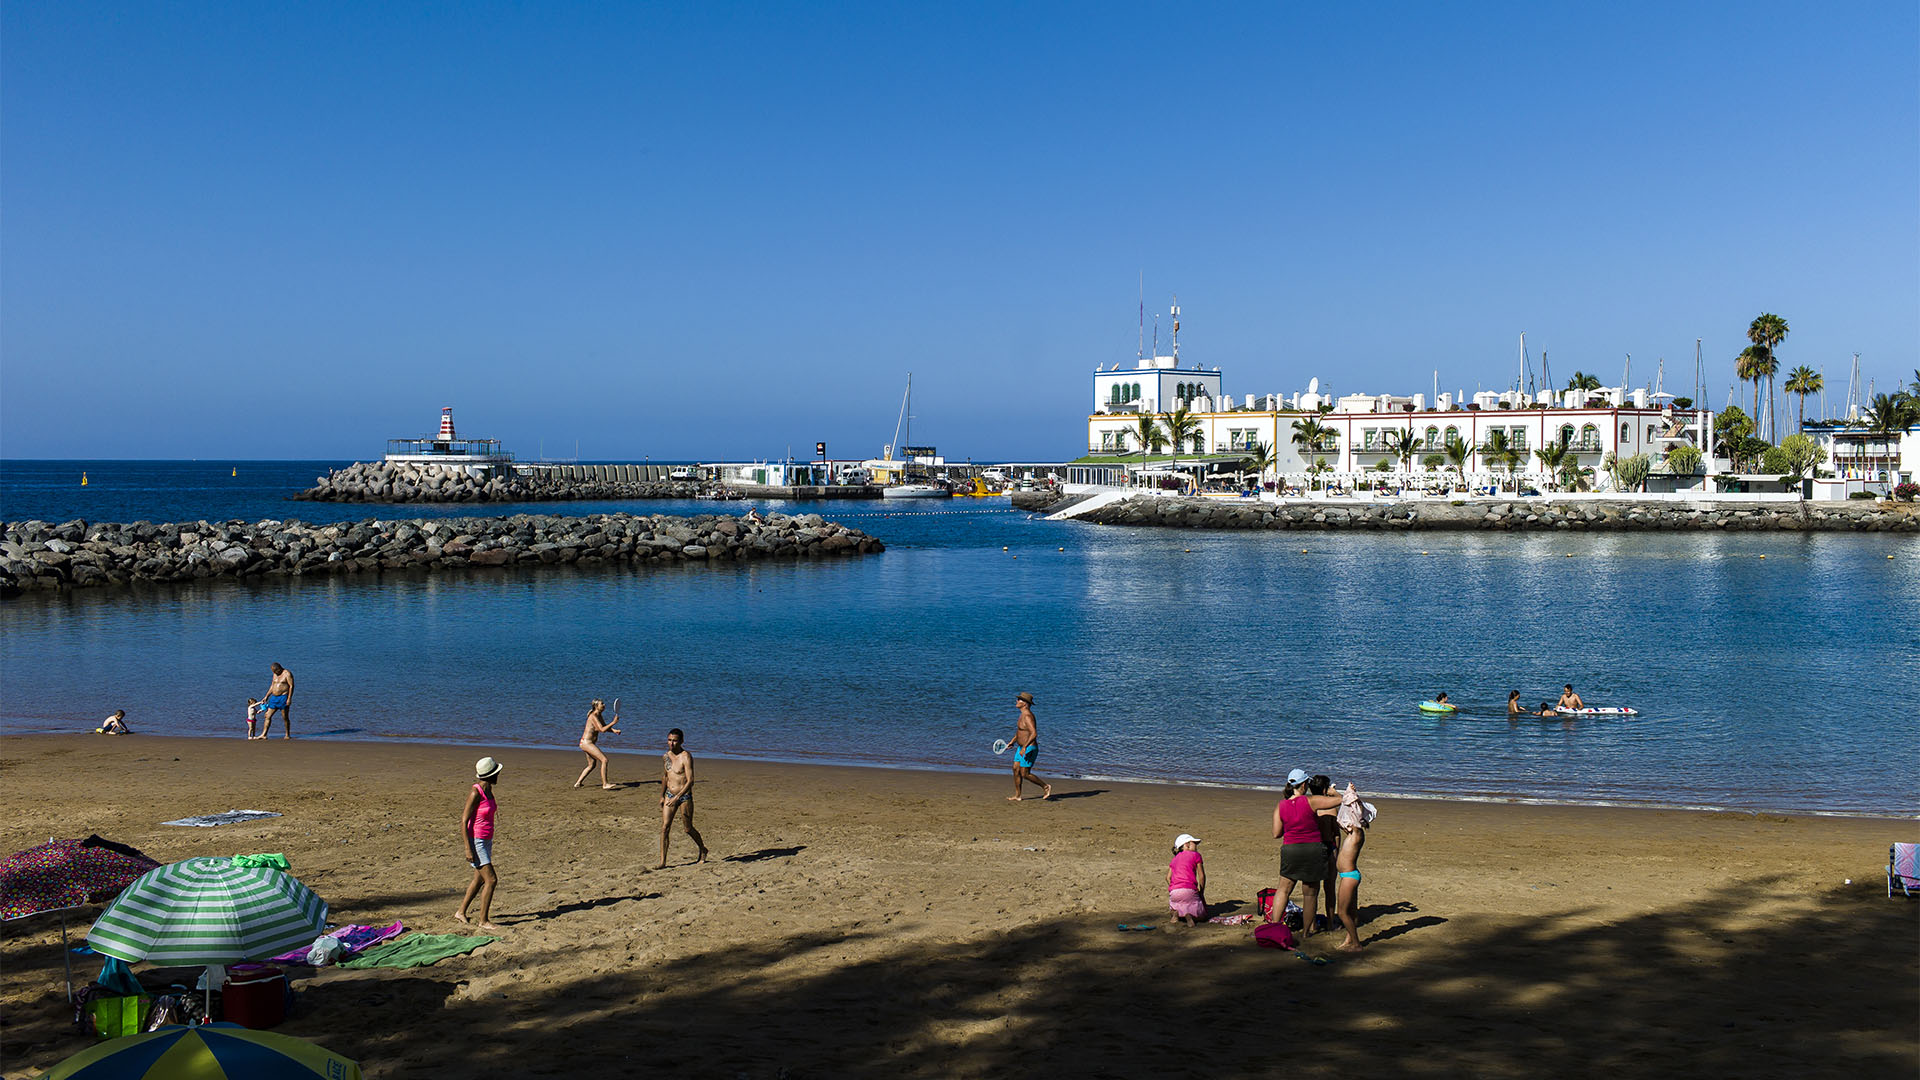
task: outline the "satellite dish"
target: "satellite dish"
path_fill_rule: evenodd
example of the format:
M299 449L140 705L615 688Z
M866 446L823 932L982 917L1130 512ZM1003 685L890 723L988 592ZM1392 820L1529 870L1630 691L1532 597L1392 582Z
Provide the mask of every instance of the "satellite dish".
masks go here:
M1319 383L1317 377L1313 377L1310 381L1307 391L1309 393L1317 393L1319 387Z

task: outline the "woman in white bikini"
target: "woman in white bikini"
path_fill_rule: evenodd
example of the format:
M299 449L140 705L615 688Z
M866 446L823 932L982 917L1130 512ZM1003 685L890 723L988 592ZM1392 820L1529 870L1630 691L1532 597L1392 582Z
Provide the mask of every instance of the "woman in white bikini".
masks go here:
M614 786L609 783L607 775L608 758L597 744L599 735L606 732L619 733L617 706L613 720L602 721L604 705L602 700L596 699L591 702L590 710L578 746L591 759L572 787L579 788L598 764L602 790L612 790Z

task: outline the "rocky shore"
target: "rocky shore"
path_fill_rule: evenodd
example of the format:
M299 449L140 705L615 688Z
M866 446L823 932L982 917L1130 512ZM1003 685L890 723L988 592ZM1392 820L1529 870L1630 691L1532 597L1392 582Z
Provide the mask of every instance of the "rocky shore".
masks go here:
M319 476L314 487L293 496L294 500L322 502L439 503L471 503L693 498L709 486L700 482L653 479L605 479L597 474L622 470L638 473L641 467L595 467L593 477L574 477L558 471L513 473L510 477L478 478L461 469L438 465L391 462L361 462Z
M1687 502L1503 500L1372 503L1294 502L1284 504L1228 502L1213 498L1133 497L1087 511L1077 519L1099 524L1217 529L1536 530L1591 531L1680 530L1879 531L1920 532L1920 515L1913 507L1866 502L1840 503Z
M518 514L511 517L381 520L315 525L295 521L90 524L84 521L6 523L0 546L0 596L30 591L201 579L348 574L541 564L629 564L823 558L883 552L880 540L813 515L773 515L757 521L726 515L685 517L616 514L575 517Z

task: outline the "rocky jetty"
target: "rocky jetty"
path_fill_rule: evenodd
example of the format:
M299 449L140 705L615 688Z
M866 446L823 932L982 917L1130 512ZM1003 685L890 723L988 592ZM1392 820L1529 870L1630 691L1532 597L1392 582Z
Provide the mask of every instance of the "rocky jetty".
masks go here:
M1296 502L1282 503L1227 502L1215 499L1141 496L1091 509L1077 518L1098 524L1216 529L1535 530L1590 531L1679 530L1712 531L1881 531L1920 532L1920 515L1913 506L1876 503L1657 502L1622 500L1482 500L1381 503Z
M605 479L598 477L574 477L558 471L517 472L508 477L478 478L459 467L405 462L361 462L319 476L314 487L293 496L296 500L322 502L439 503L471 503L693 498L709 485L694 481ZM596 474L621 467L593 469Z
M516 515L507 517L379 520L316 525L294 521L92 524L83 521L6 523L0 546L0 596L28 591L201 579L350 574L536 564L631 564L827 558L884 551L880 540L813 515L774 515L756 521L729 515L686 517L615 514L579 516Z

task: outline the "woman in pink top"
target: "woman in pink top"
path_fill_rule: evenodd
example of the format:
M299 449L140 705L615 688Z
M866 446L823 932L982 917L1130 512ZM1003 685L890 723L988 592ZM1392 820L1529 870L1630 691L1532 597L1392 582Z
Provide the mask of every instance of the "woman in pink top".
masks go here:
M496 808L493 787L503 767L491 757L484 757L475 764L476 781L471 790L463 815L462 828L470 864L475 873L453 918L464 924L470 922L466 911L478 893L480 906L480 928L491 931L499 929L490 922L490 906L497 880L492 853Z
M1311 795L1307 789L1310 778L1304 770L1293 769L1273 816L1273 837L1282 841L1280 883L1271 909L1264 914L1265 922L1278 921L1283 914L1297 882L1304 886L1304 907L1307 917L1302 933L1310 937L1315 931L1311 918L1318 904L1320 884L1329 877L1328 856L1318 819L1320 810L1336 810L1342 800L1336 795Z
M1206 916L1206 907L1204 899L1205 875L1203 860L1198 851L1199 839L1184 832L1175 839L1168 880L1169 901L1172 912L1171 921L1177 922L1183 920L1189 927Z

